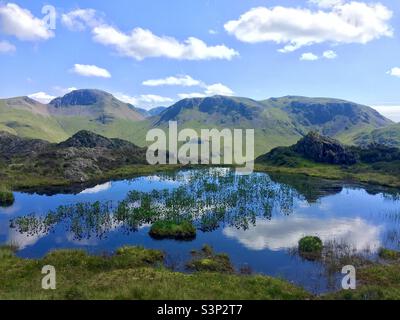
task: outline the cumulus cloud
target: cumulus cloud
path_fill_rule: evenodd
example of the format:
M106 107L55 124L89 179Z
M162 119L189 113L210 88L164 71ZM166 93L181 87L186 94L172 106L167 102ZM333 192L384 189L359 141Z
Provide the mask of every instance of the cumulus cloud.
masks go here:
M341 44L356 43L365 44L376 39L393 36L393 30L389 23L393 13L386 7L379 3L366 3L355 1L348 2L336 1L313 1L320 3L320 7L314 10L308 8L276 6L272 8L262 7L256 7L246 12L237 19L227 22L224 26L226 31L241 41L249 43L274 42L285 46L278 51L287 52L296 50L304 46L321 43L330 43Z
M344 1L342 0L309 0L309 3L314 4L321 8L330 8L339 5L343 4Z
M72 11L65 14L62 14L61 19L62 23L69 29L73 31L82 31L88 28L88 27L93 28L101 24L102 23L102 19L98 17L97 11L93 9L77 9Z
M314 61L319 59L320 58L316 55L312 53L303 53L300 58L301 61Z
M181 99L185 99L198 98L202 98L206 97L206 94L197 92L192 92L194 93L182 93L178 94L178 97Z
M54 86L53 88L58 94L63 95L67 94L73 91L77 90L77 88L75 87L70 87L66 88L58 86Z
M25 41L31 41L46 40L54 36L54 33L48 29L46 23L42 20L34 16L29 10L22 8L16 4L12 3L9 3L5 5L0 4L0 31L5 34L9 35L14 36L20 40Z
M234 91L225 85L224 85L220 83L210 84L212 85L203 84L200 86L204 88L204 92L179 93L178 96L180 99L193 98L203 98L209 96L219 95L230 96L234 95Z
M201 40L194 37L190 37L182 43L173 37L162 36L158 36L154 34L149 30L138 28L133 29L130 33L126 34L111 26L107 25L102 25L92 29L94 41L107 46L114 48L120 55L130 57L139 60L152 57L164 57L181 60L196 60L225 59L230 60L238 54L236 51L223 45L209 46Z
M135 96L131 96L123 93L115 93L114 96L118 99L126 103L129 103L135 106L141 107L145 109L150 109L155 106L159 106L163 104L169 104L173 102L174 100L168 97L152 94L144 94Z
M111 78L111 75L109 71L103 68L97 67L99 66L91 65L75 64L72 70L72 72L73 72L79 75L87 77L96 77L107 78Z
M218 95L232 96L234 93L232 89L225 85L221 83L207 84L203 81L195 79L188 75L184 75L182 76L173 76L160 79L146 80L141 84L148 86L173 86L171 85L186 87L192 87L196 86L203 89L205 91L203 92L178 93L178 97L181 99L192 98L200 98L209 96Z
M170 98L152 94L146 94L144 95L140 95L140 101L144 101L143 102L152 104L157 103L157 104L162 103L173 102L173 99Z
M28 97L45 104L49 103L52 100L56 98L57 97L48 94L44 92L39 92L28 95Z
M7 243L15 246L19 249L17 250L22 250L30 246L32 246L36 244L39 240L47 235L47 233L43 231L40 231L34 234L24 233L22 233L15 229L10 229L9 232L8 236Z
M215 83L217 84L209 85L206 88L205 94L210 96L213 95L219 95L232 96L234 93L230 88L220 83Z
M183 86L185 87L198 86L202 85L202 82L198 80L193 79L191 76L187 75L184 75L180 76L172 76L160 79L156 79L148 80L144 81L142 84L146 86L154 86L152 87L159 86Z
M337 55L335 51L331 50L328 50L323 53L323 57L327 59L333 59L337 58Z
M395 67L393 68L386 73L390 75L392 75L390 76L400 77L400 69L399 67Z
M80 194L95 194L109 190L112 186L112 183L110 182L106 182L108 183L101 184L91 188L86 189L80 192Z
M246 247L252 250L260 250L267 249L275 251L280 250L289 249L297 246L299 240L306 235L315 235L321 238L325 242L334 240L345 243L360 251L367 249L376 250L381 246L379 236L381 231L381 227L372 225L360 218L352 219L322 219L302 217L292 218L288 219L279 219L268 221L258 221L256 225L245 231L230 227L225 228L223 232L226 236L236 239Z
M139 60L152 57L165 57L173 59L186 60L196 60L225 59L229 60L238 55L238 52L223 45L209 46L203 41L194 37L190 37L182 42L172 37L155 35L152 31L138 27L126 34L115 27L105 23L98 15L95 9L78 9L62 15L62 21L65 26L72 30L82 30L89 28L92 30L93 40L98 43L111 47L120 55L130 57Z
M7 41L0 41L0 53L11 53L16 51L16 47L14 45Z

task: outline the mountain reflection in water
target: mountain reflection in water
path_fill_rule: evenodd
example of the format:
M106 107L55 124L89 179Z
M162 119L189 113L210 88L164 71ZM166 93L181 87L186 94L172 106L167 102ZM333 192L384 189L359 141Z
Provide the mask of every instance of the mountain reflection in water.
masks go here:
M256 272L281 276L316 291L327 291L327 281L318 263L295 258L289 250L296 247L300 238L306 235L317 235L325 242L336 241L345 243L358 251L368 250L372 253L382 246L398 248L400 244L400 210L399 191L366 185L355 185L300 176L257 173L248 176L238 175L233 170L223 168L181 170L175 173L160 174L119 181L112 181L80 189L68 190L72 194L58 193L56 189L49 190L37 190L38 193L15 193L16 200L12 208L0 208L0 241L19 245L18 255L24 257L39 257L56 248L84 248L92 253L111 252L123 245L142 245L146 247L160 249L183 260L190 258L190 250L198 248L207 242L218 251L225 252L230 255L235 266L248 265ZM191 220L197 229L197 238L190 242L169 240L157 241L148 236L149 225L160 219ZM315 280L316 275L322 279Z

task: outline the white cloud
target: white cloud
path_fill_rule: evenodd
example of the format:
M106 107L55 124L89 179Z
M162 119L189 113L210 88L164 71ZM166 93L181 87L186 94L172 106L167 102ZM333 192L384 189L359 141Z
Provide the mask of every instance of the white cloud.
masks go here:
M400 77L400 69L399 67L395 67L393 68L386 73L390 75L392 75L390 76Z
M101 184L91 188L86 189L80 192L80 194L95 194L109 190L112 186L112 183L110 182L106 182L108 183Z
M300 58L301 61L314 61L319 59L320 58L316 55L312 53L303 53Z
M337 58L337 55L335 51L331 50L328 50L323 53L323 57L327 59L333 59Z
M93 28L101 24L103 20L98 17L96 10L92 9L78 9L62 15L61 18L62 23L69 29L73 31L83 31L88 27Z
M185 87L192 87L196 86L201 88L205 91L203 92L178 93L178 97L181 99L192 98L201 98L209 96L218 95L232 96L234 93L232 89L221 83L217 83L209 85L204 82L200 80L197 80L188 75L184 75L182 76L174 76L161 79L148 80L143 82L142 84L148 86L158 86L173 85Z
M5 5L0 5L0 31L5 34L17 37L19 40L26 41L31 41L46 40L54 36L54 33L48 29L46 23L40 19L33 16L29 10L20 7L16 4L12 3L9 3Z
M22 233L15 229L9 229L9 231L7 243L10 244L14 245L18 247L18 250L22 250L30 246L32 246L36 244L40 239L46 236L46 232L41 230L36 233L32 234L26 233Z
M260 7L254 8L241 15L239 19L227 22L224 27L228 33L234 35L238 40L249 43L265 42L269 41L284 45L279 51L288 52L296 50L304 46L325 42L339 44L357 43L364 44L376 39L393 36L393 29L388 23L392 16L392 12L386 7L379 3L366 3L353 1L346 3L336 3L325 9L312 10L308 8L276 6L272 8Z
M138 28L133 29L128 35L111 26L107 25L102 25L92 29L94 42L95 41L104 45L113 47L119 54L139 60L151 57L164 57L182 60L196 60L225 59L230 60L238 54L236 51L223 45L209 46L201 40L194 37L190 37L182 43L172 37L162 36L158 36L154 34L149 30Z
M152 94L147 94L145 95L140 95L139 100L146 103L152 104L156 103L157 104L164 103L168 103L173 102L173 99L170 98Z
M205 94L210 96L215 95L221 95L230 96L234 94L234 92L228 87L220 83L215 83L217 84L210 85L206 87L206 89Z
M309 3L314 4L321 8L328 8L335 7L335 6L343 4L344 1L342 0L309 0Z
M91 65L75 64L73 69L71 71L79 75L87 77L94 77L111 78L111 75L109 71L103 68L97 67L99 66Z
M49 103L52 100L56 98L57 97L48 94L44 92L38 92L36 93L35 93L28 95L28 97L45 104Z
M53 89L58 93L56 94L64 95L76 90L78 89L76 87L72 87L66 88L58 86L54 86Z
M292 218L288 219L279 219L268 221L257 221L257 224L246 231L231 227L224 228L223 232L226 236L237 239L242 244L246 247L252 250L260 250L267 249L275 251L280 250L289 249L297 246L299 240L306 235L315 235L321 238L324 242L336 240L338 243L343 242L351 246L355 249L361 251L365 249L377 250L380 246L380 242L379 238L381 227L369 224L364 220L359 218L353 219L337 218L339 219L322 219L302 217Z
M14 45L7 41L0 41L0 53L11 53L16 51L16 47Z
M178 94L178 97L181 99L185 99L198 98L202 98L206 97L206 94L202 93L195 92L193 93L182 93Z
M114 93L113 95L119 100L124 102L127 103L131 104L135 106L138 104L138 100L137 97L132 96L122 93Z
M396 122L400 122L400 105L385 105L381 106L370 106L386 117Z
M218 34L218 31L217 31L213 29L209 29L208 33L209 31L209 34L214 35Z
M198 80L193 79L191 76L187 75L183 75L181 76L173 76L161 79L157 79L147 80L142 83L143 85L148 86L183 86L185 87L198 86L202 85L202 82Z
M122 93L115 93L114 96L118 99L126 103L129 103L135 106L140 107L146 109L150 109L155 106L160 106L160 104L169 104L173 102L174 100L168 97L164 97L159 95L149 94L144 94L136 96L132 96Z
M204 98L204 97L217 95L232 96L235 92L228 87L220 83L216 83L211 85L207 85L205 84L201 85L205 90L203 93L199 92L186 93L182 93L178 94L179 99L196 98Z

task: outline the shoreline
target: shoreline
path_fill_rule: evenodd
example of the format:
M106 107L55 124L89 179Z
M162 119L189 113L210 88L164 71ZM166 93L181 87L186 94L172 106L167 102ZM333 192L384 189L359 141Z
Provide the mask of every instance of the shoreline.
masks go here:
M400 299L400 282L397 276L400 270L399 253L392 259L367 264L357 268L357 283L360 283L355 290L338 290L321 294L313 294L288 280L262 274L244 274L236 271L228 272L222 268L214 270L202 269L187 273L170 269L165 266L165 255L162 251L133 246L119 248L112 255L106 256L88 254L85 250L65 249L50 251L43 258L37 259L33 258L25 259L15 256L16 247L8 246L0 246L0 280L4 284L0 289L0 299L15 299L30 300L34 299L81 300L123 300L127 299L146 300L150 299L163 300L167 299L186 300L197 299L236 300L333 300ZM41 269L43 265L53 265L57 271L57 290L43 290L40 285L42 276ZM224 257L230 258L223 254L216 254L207 260ZM391 286L384 285L391 280Z
M187 169L210 168L217 167L232 168L235 166L229 165L163 165L159 166L141 165L135 165L117 168L106 172L100 177L81 182L68 180L60 178L51 179L48 177L39 177L36 175L4 177L2 186L6 186L14 192L37 192L47 194L53 194L62 192L73 193L77 190L83 190L105 182L123 180L152 174L173 172ZM320 164L311 167L293 168L285 166L277 166L265 164L256 164L253 172L262 172L268 174L272 174L297 175L305 177L315 178L340 183L360 184L360 186L373 186L400 190L400 177L384 174L371 170L358 173L346 171L337 166Z

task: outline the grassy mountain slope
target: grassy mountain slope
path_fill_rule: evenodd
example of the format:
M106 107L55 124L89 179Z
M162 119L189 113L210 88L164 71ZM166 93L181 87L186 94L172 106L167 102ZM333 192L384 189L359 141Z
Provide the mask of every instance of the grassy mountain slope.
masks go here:
M325 135L337 138L343 142L348 143L354 142L354 137L361 131L365 132L392 124L393 122L382 116L375 110L370 107L339 99L323 98L313 98L294 96L287 96L280 98L273 98L262 101L266 106L278 108L286 112L293 123L296 123L296 128L304 134L312 130L316 130Z
M400 148L400 123L396 123L386 127L373 130L369 132L362 132L354 138L357 145L366 146L372 143L384 144L388 146Z
M22 97L0 100L0 131L4 131L21 137L42 139L52 142L59 142L64 140L81 130L85 129L112 138L122 138L142 146L144 145L145 135L148 123L138 109L129 104L123 103L107 93L97 90L77 90L63 97L54 100L47 106L27 97Z
M63 140L69 136L67 134L62 128L56 119L50 115L46 106L27 97L17 97L19 98L5 99L0 100L0 130L23 137L43 139L54 142Z
M62 97L57 98L50 102L49 107L49 111L52 115L61 116L76 116L85 117L103 124L111 122L115 119L128 119L134 121L144 120L144 117L140 111L130 104L125 103L117 99L112 95L104 91L91 89L74 90Z
M255 129L255 154L260 155L278 146L287 146L293 144L310 131L315 130L321 133L338 139L347 144L354 144L360 135L365 134L393 123L369 107L342 100L323 98L311 98L290 96L259 101L246 98L218 96L203 98L183 99L155 116L146 117L141 110L118 100L110 94L99 90L77 90L52 101L49 105L40 104L29 98L20 98L0 100L0 129L24 137L39 138L54 142L59 142L81 130L88 130L112 138L121 138L142 146L146 146L145 137L148 129L158 127L167 130L169 121L177 121L180 128L192 128L199 132L201 129L222 128Z
M162 113L156 122L156 126L166 127L169 121L177 121L181 127L189 127L194 129L207 128L254 128L256 137L255 146L256 155L259 155L277 146L291 145L310 131L314 130L339 139L345 142L352 143L356 134L361 131L365 132L389 125L393 123L371 108L342 100L323 98L311 98L290 96L279 98L273 98L262 101L257 101L246 98L215 96L215 97L187 99L178 102Z

